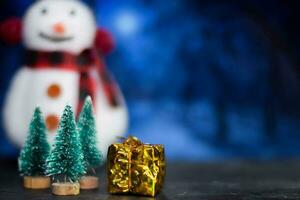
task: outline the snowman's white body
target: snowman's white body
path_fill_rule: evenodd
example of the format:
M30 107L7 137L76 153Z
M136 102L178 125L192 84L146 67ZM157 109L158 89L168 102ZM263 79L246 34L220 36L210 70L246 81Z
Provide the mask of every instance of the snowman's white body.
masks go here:
M22 66L13 78L12 83L8 92L4 107L4 122L9 137L14 143L20 147L24 144L32 114L36 106L40 106L44 116L51 115L55 115L60 116L66 104L71 104L76 112L78 103L80 75L77 71L68 71L61 69L48 68L38 69L34 69L26 66ZM25 16L24 25L24 42L26 47L36 50L59 51L68 51L74 53L78 53L87 48L91 47L94 39L95 23L92 15L89 9L76 0L42 0L31 7ZM95 108L97 132L99 147L104 154L107 152L107 147L116 140L117 136L121 136L125 133L127 126L127 110L124 101L121 96L121 106L116 107L112 107L105 96L102 85L101 78L95 73L95 77L97 81L97 87L95 97ZM34 31L41 29L53 36L50 26L58 21L64 23L70 31L67 33L73 36L75 41L68 41L57 44L42 40L42 38L38 38ZM61 94L56 98L50 98L47 94L48 88L54 84L60 86ZM48 9L47 12L56 11L54 16L44 20L38 19L41 9ZM70 9L79 13L80 17L75 24L72 19L68 28L69 21L68 16ZM48 131L49 142L53 141L56 131ZM78 28L76 24L85 23L84 27ZM81 41L76 41L76 37L86 37ZM61 35L55 35L56 38Z

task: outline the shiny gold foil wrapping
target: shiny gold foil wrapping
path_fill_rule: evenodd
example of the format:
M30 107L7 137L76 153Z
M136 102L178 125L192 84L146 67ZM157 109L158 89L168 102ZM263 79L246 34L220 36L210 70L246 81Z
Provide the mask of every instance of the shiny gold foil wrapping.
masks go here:
M161 189L164 181L165 169L165 160L164 149L163 145L156 145L144 144L136 138L131 136L123 142L125 143L113 144L109 147L108 154L108 191L111 193L127 193L143 195L148 196L155 196Z

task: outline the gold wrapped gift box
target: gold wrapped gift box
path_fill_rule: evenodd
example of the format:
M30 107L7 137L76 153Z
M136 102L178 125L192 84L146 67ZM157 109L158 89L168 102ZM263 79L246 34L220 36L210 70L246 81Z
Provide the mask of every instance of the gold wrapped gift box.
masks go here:
M161 189L164 181L165 169L165 160L164 149L163 145L156 145L144 144L136 138L131 136L122 143L117 144L113 144L109 147L108 154L108 191L111 193L127 193L143 195L148 196L155 196Z

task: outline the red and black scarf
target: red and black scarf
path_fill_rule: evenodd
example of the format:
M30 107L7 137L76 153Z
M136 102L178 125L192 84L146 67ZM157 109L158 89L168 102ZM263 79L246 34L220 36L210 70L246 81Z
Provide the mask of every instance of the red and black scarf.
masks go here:
M101 79L105 95L106 95L107 99L111 106L116 107L120 105L117 89L115 82L111 77L109 73L106 71L105 67L96 51L89 49L78 55L65 52L45 52L39 51L27 50L25 56L25 65L31 68L40 69L46 69L50 68L77 71L80 73L79 104L77 110L77 115L82 108L85 98L90 95L94 103L96 102L94 100L97 88L96 81L91 75L91 71L96 69Z

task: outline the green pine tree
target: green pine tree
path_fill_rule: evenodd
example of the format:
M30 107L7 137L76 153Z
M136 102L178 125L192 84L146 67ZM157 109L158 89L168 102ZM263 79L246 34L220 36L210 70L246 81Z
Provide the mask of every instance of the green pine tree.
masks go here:
M81 176L85 174L85 169L83 163L83 159L82 150L77 129L76 126L73 112L71 106L67 105L63 113L58 131L56 136L54 145L50 155L47 160L47 174L51 176L55 175L60 176L60 175L64 176L65 181L70 182L76 182Z
M37 107L34 112L32 120L29 126L28 136L24 145L21 151L19 159L19 170L22 176L41 176L45 175L46 165L46 160L50 152L50 146L47 141L46 134L46 129L44 119L42 115L41 111L39 107Z
M103 161L101 152L98 150L96 142L96 128L95 123L93 106L92 101L90 97L87 97L86 99L78 120L78 127L79 135L82 147L84 159L84 164L87 169L92 169L101 165L102 161Z

